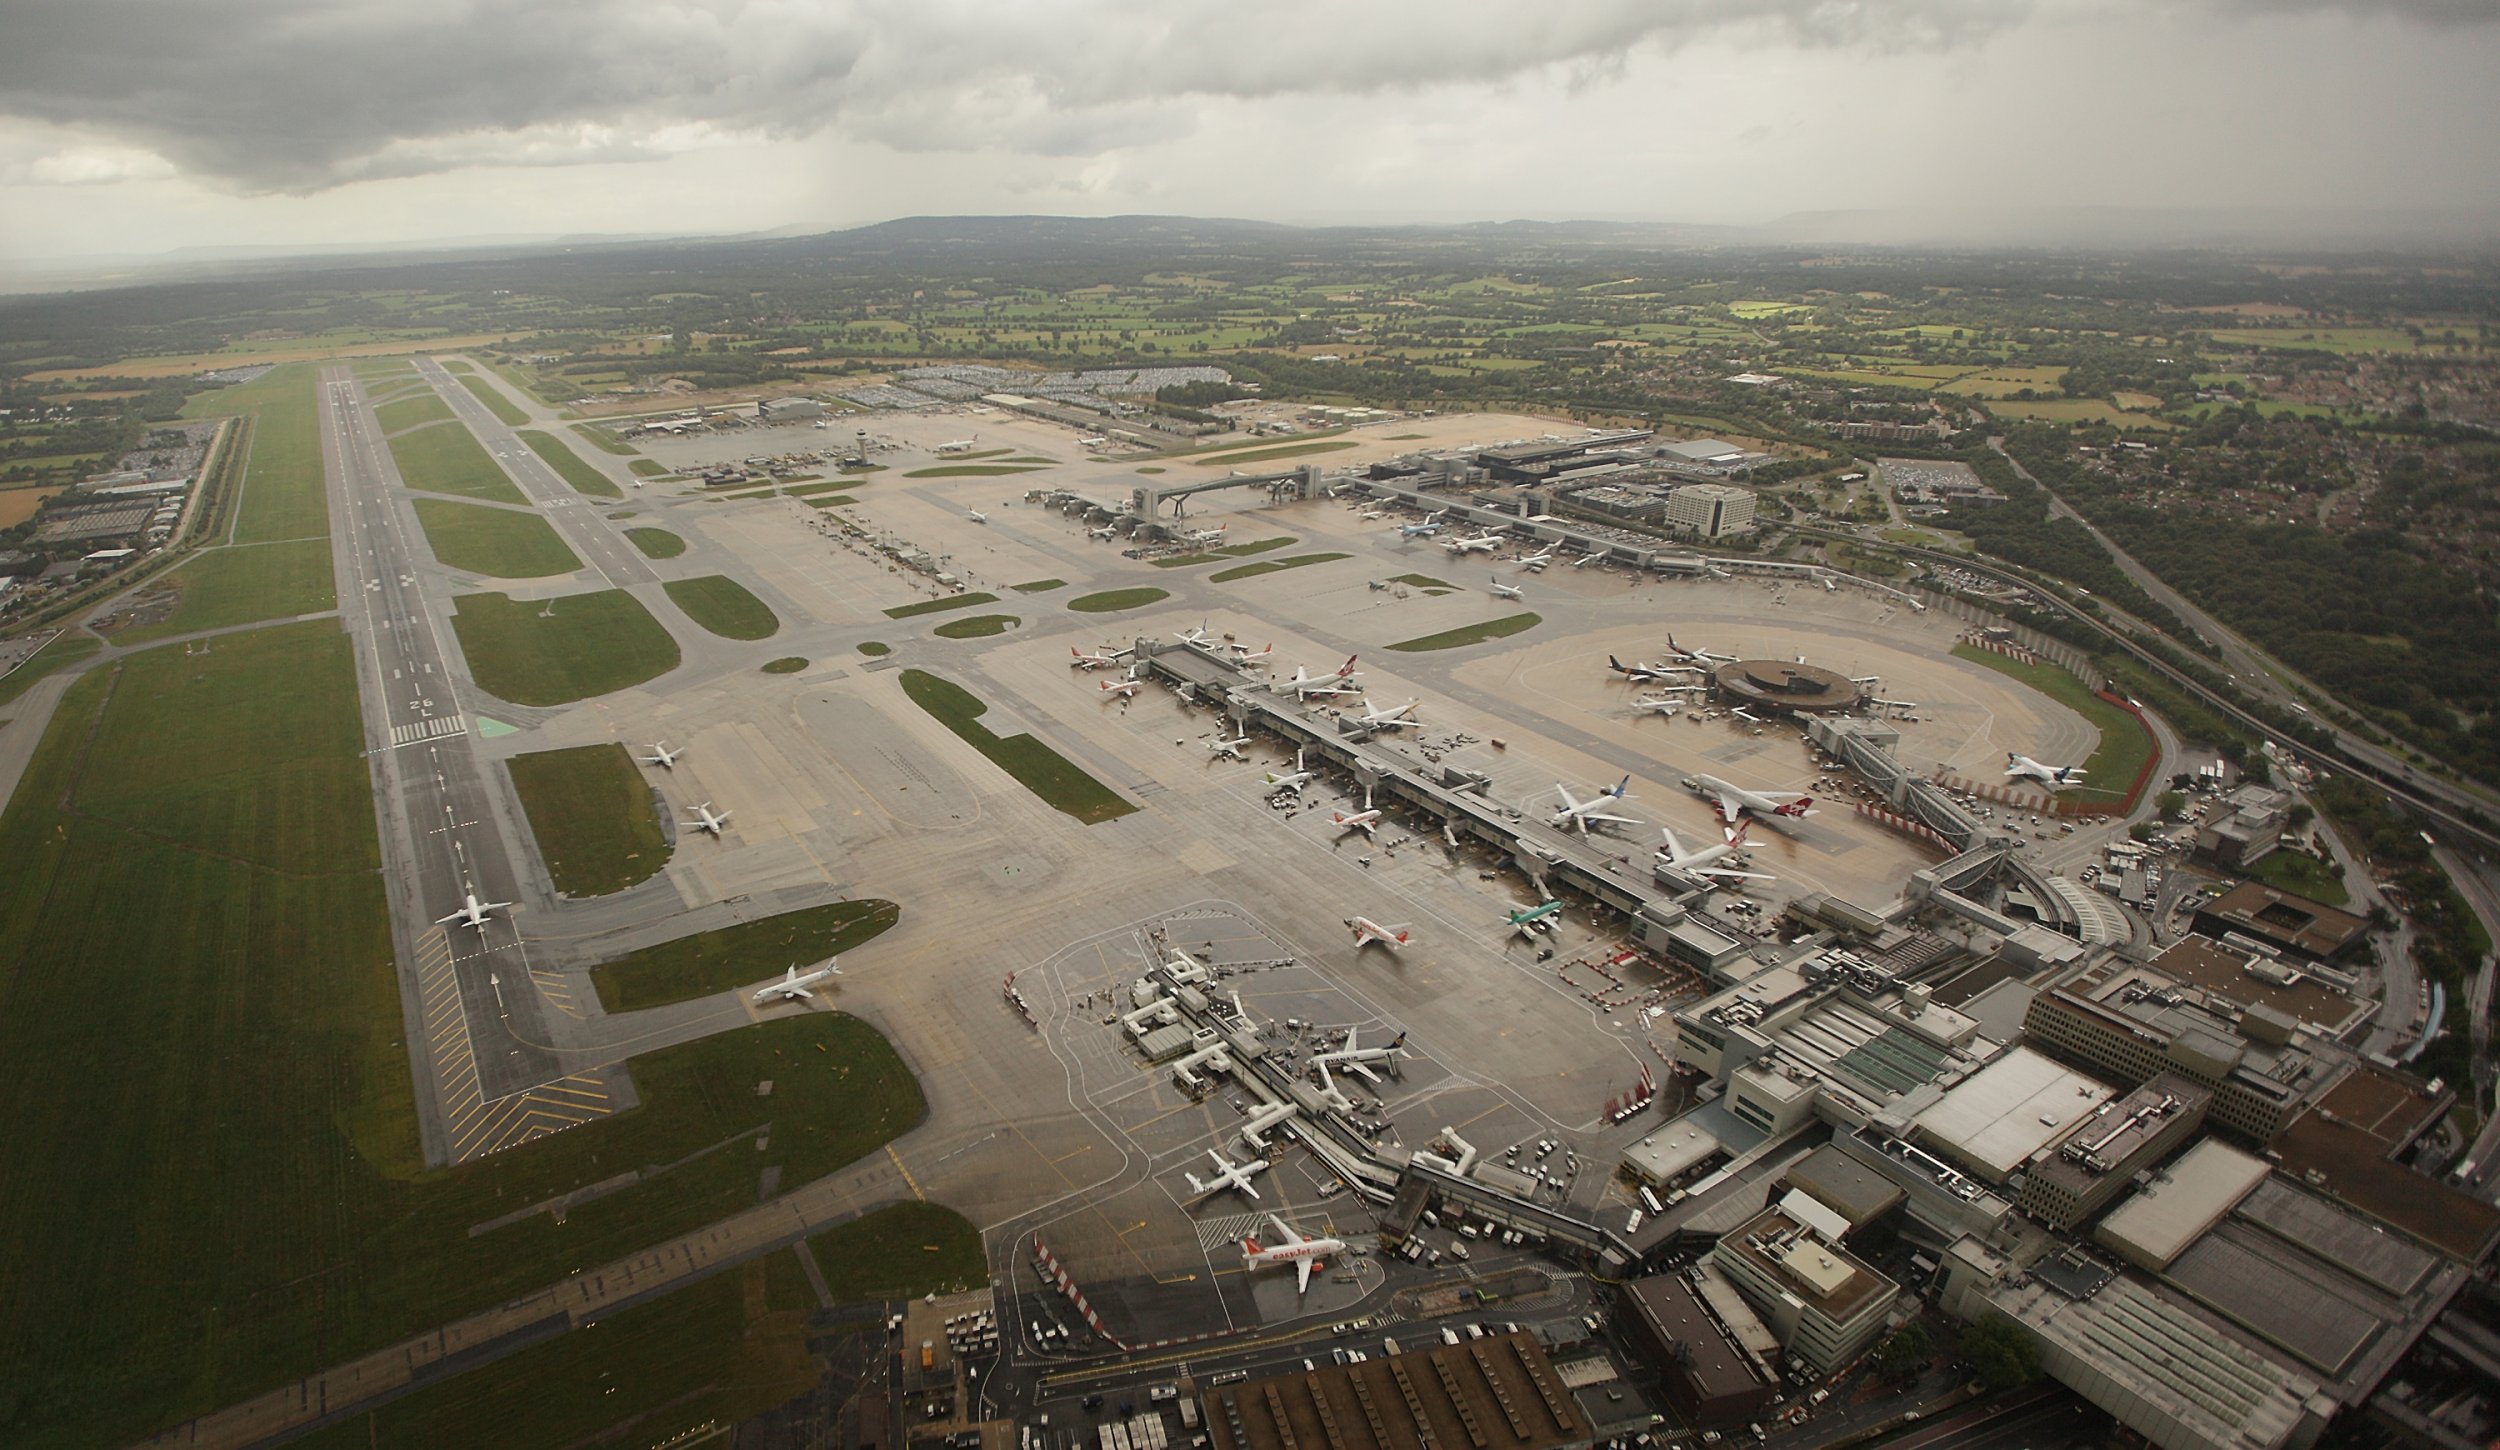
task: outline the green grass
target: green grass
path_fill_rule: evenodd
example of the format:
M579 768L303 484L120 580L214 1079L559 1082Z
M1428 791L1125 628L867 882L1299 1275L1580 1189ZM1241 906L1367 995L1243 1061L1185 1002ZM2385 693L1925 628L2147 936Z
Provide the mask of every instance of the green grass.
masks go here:
M2085 783L2080 797L2113 800L2123 795L2155 754L2156 746L2149 729L2128 711L2093 694L2077 677L2053 665L2031 665L1965 644L1956 644L1951 651L1955 658L1973 662L2018 680L2081 715L2099 731L2100 743L2085 763Z
M437 559L449 567L495 578L535 578L569 574L582 568L579 559L541 515L433 499L414 500L416 513Z
M472 365L466 361L455 359L439 360L439 365L447 372L457 375L470 373L474 371Z
M477 685L499 698L525 706L558 706L640 684L675 668L681 657L674 639L630 593L615 588L543 601L515 601L497 592L456 596L453 625Z
M891 647L881 642L871 641L863 641L856 646L859 653L872 658L884 657L891 653Z
M847 486L841 483L827 482L807 482L793 486L785 484L781 491L785 496L797 498L808 498L820 495L839 492Z
M856 503L856 498L848 494L834 494L814 497L807 500L809 505L820 509L837 507Z
M278 367L249 382L189 399L183 416L196 418L240 414L252 420L246 447L248 459L232 537L238 543L327 536L329 528L316 396L317 370L309 363Z
M178 596L163 621L115 631L113 641L124 646L183 633L283 618L333 609L337 605L330 541L324 537L206 550L153 580L146 588L147 595L168 588Z
M960 639L995 636L1021 624L1020 617L998 614L985 614L954 619L938 626L932 631L937 637Z
M421 491L458 495L488 501L523 504L528 501L465 426L455 422L433 425L388 439L389 446L406 486Z
M1209 582L1227 582L1300 567L1344 559L1352 556L1342 552L1323 552L1288 557L1280 560L1260 561L1223 570L1209 576Z
M599 896L623 890L659 872L671 855L656 812L651 787L626 745L608 744L517 755L506 764L542 857L558 892L571 897Z
M1029 594L1047 592L1065 587L1067 581L1055 578L1041 580L1018 584L1011 586L1013 591Z
M887 609L883 612L890 618L903 619L995 602L997 597L987 592L974 592Z
M1147 465L1137 467L1134 471L1140 474L1149 475L1162 474L1168 470L1162 466Z
M741 641L759 640L776 633L781 623L771 609L742 584L724 575L715 575L665 582L663 588L671 600L701 627L718 636Z
M662 559L677 557L685 552L687 546L683 538L674 532L654 527L643 526L627 529L624 536L649 558Z
M1528 612L1498 618L1392 644L1387 648L1400 652L1424 652L1461 647L1516 635L1533 628L1542 622L1540 615Z
M2344 907L2350 902L2350 892L2338 868L2298 850L2283 848L2271 852L2251 867L2242 868L2250 878L2278 889L2331 906Z
M611 430L601 425L578 423L571 427L602 451L616 456L634 456L638 451L624 442Z
M501 422L517 428L530 422L529 415L499 390L481 377L469 374L457 375L457 381L478 397Z
M1419 573L1409 573L1393 576L1391 582L1403 583L1418 588L1448 591L1454 591L1457 587L1447 581Z
M403 374L414 377L414 364L407 356L391 357L370 357L354 359L350 364L351 371L359 380L369 383L375 380Z
M809 662L805 657L779 657L760 666L762 672L773 674L793 674L804 670Z
M1066 608L1074 612L1095 613L1117 612L1142 607L1170 597L1169 591L1150 586L1145 586L1093 593L1070 600Z
M1040 465L994 464L956 464L907 471L901 476L909 478L981 477L1018 474L1037 470Z
M641 477L652 478L666 476L669 472L667 465L651 458L635 458L628 466L633 473Z
M837 1303L904 1300L976 1287L985 1279L987 1270L979 1231L958 1213L935 1204L916 1202L893 1205L806 1240L817 1261L829 1292Z
M25 662L0 679L0 706L12 702L43 677L64 666L73 664L94 654L102 647L102 642L91 635L64 631Z
M744 922L663 942L594 968L590 974L602 1005L610 1012L635 1010L697 999L780 976L791 966L810 966L872 940L899 920L899 907L891 901L869 899L829 904Z
M1246 463L1270 461L1353 448L1358 444L1352 440L1335 440L1284 445L1221 455L1189 458L1188 462L1200 467L1220 467Z
M394 433L423 424L452 420L454 415L448 403L429 387L421 392L379 405L374 411L376 422L385 434Z
M901 685L914 702L1046 803L1088 825L1115 819L1138 809L1029 733L1000 738L978 722L988 707L959 686L924 671L902 670Z
M558 437L540 430L518 429L515 434L575 491L587 496L611 499L622 498L623 490L576 453Z
M443 1446L578 1445L607 1441L647 1446L672 1443L710 1426L734 1424L799 1397L814 1386L819 1373L807 1353L809 1301L780 1305L766 1286L781 1268L806 1287L789 1250L781 1250L447 1379L289 1443L310 1450L430 1450ZM852 1224L819 1237L835 1239Z
M1152 561L1155 567L1165 568L1191 567L1224 559L1246 557L1290 546L1298 542L1297 537L1279 536Z

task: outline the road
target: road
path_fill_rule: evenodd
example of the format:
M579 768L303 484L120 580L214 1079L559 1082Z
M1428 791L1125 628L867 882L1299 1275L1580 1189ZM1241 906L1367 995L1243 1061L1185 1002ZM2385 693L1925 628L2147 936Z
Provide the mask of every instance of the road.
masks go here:
M326 369L321 390L322 434L342 620L354 643L381 839L424 1152L429 1165L456 1163L616 1109L622 1072L574 1070L551 1045L550 1002L507 911L480 928L439 923L471 892L489 902L515 898L517 875L469 734L471 728L423 582L422 559L396 469L363 393L345 367Z
M433 357L421 356L415 360L419 371L534 504L544 511L578 556L612 587L657 583L660 578L642 555L594 513L596 504L574 491L487 406Z
M2070 1391L2053 1383L1922 1423L1883 1442L1887 1450L2000 1450L2017 1445L2029 1450L2077 1450L2105 1445L2116 1426L2109 1416L2084 1403Z

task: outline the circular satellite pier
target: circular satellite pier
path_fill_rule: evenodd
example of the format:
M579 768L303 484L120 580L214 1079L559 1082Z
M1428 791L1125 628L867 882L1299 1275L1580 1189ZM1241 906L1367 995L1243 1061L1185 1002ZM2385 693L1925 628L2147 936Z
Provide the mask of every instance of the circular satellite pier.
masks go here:
M1861 703L1863 692L1850 678L1833 670L1794 661L1766 660L1743 660L1720 666L1713 675L1714 685L1725 701L1754 711L1804 715L1830 714L1851 710Z

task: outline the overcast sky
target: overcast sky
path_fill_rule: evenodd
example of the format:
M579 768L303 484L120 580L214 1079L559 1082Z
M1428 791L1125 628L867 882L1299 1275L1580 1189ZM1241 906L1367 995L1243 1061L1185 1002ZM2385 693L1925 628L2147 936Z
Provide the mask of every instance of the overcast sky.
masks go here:
M2500 0L1340 0L501 0L15 0L0 18L0 257L69 257L205 246L363 242L491 235L826 228L922 213L1189 213L1297 222L1601 218L1750 223L1826 209L2037 206L2489 208L2500 195Z

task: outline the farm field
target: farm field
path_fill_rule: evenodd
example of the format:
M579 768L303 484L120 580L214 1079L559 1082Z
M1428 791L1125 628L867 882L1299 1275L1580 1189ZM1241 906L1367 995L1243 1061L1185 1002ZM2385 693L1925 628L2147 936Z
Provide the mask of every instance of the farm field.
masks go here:
M525 579L570 574L583 568L579 559L544 518L535 513L433 499L414 500L415 511L436 558L449 567L494 578Z
M561 439L540 430L521 428L515 434L556 472L574 491L588 496L611 499L622 498L623 490L565 445Z
M539 707L566 704L643 683L676 667L681 657L675 641L638 599L618 588L539 601L517 601L496 592L455 596L453 624L472 674L481 689L516 704Z
M960 686L924 671L906 670L901 673L901 685L916 704L1050 806L1086 824L1097 824L1134 812L1137 808L1029 733L1000 738L978 722L988 707Z
M412 489L512 504L527 504L527 499L465 427L455 421L423 427L413 432L395 435L386 440L405 484Z
M650 786L627 747L616 743L517 755L506 764L541 856L559 893L573 897L610 894L649 878L664 867L671 854L654 807Z
M743 585L721 574L667 582L662 586L669 598L699 626L720 637L743 641L761 640L777 632L781 623L770 608Z
M604 1008L613 1013L696 999L779 976L790 966L811 967L872 940L899 920L899 905L890 901L867 899L841 902L776 915L700 933L644 949L593 969L592 978Z
M62 487L32 487L0 490L0 529L10 528L31 518L37 513L43 502L63 492Z

